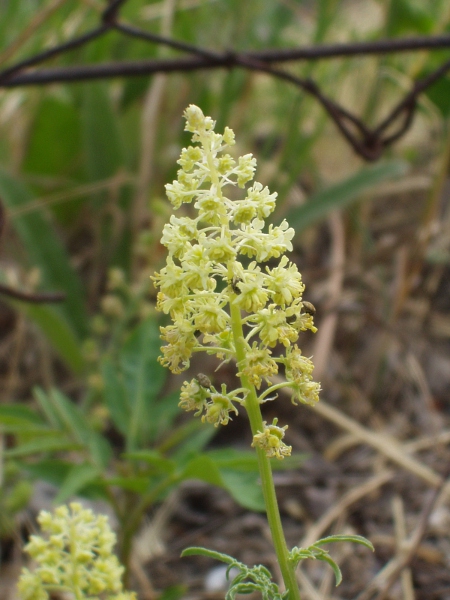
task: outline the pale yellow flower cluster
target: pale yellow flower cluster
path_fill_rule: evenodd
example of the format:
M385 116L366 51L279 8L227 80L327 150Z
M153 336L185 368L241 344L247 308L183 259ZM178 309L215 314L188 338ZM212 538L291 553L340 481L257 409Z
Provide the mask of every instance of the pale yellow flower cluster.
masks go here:
M254 436L252 446L264 449L268 457L275 457L280 460L291 454L292 447L285 444L282 440L284 437L285 431L289 426L280 427L277 425L278 419L274 417L272 424L268 426L265 421L263 422L264 428L262 432L260 432Z
M67 592L77 599L84 598L95 600L100 596L106 600L136 600L135 593L123 591L121 579L123 569L113 551L116 538L108 523L107 517L103 515L95 515L90 509L84 509L79 503L71 503L70 508L64 505L57 508L53 513L42 511L37 519L46 537L33 535L24 550L36 561L37 567L32 571L23 568L18 585L18 590L22 600L48 600L54 592Z
M185 112L186 130L192 133L193 142L199 144L182 150L177 180L166 186L168 198L176 209L185 204L194 203L195 217L190 210L182 217L173 216L164 228L161 241L168 249L167 264L153 278L158 291L157 307L172 318L172 324L161 328L163 341L161 363L177 374L189 368L192 353L202 351L216 355L221 361L236 358L230 311L230 306L240 308L245 333L246 359L238 363L239 373L259 390L263 381L270 385L270 377L277 373L279 364L284 364L288 387L293 388L295 400L308 403L317 402L320 385L312 381L312 362L301 356L296 344L300 331L315 329L311 315L303 308L302 295L304 288L298 268L283 254L292 250L292 239L295 233L285 220L278 226L270 225L266 230L264 220L274 211L276 195L256 181L239 197L228 198L226 187L242 188L253 179L256 161L250 153L235 161L225 150L234 143L234 133L227 127L222 135L214 131L215 122L192 104ZM245 393L232 399L223 387L221 393L204 388L195 380L184 384L180 405L187 410L195 410L210 422L226 424L236 407L225 400L245 404ZM271 351L280 344L286 348L285 356L273 357ZM270 260L270 266L260 266Z

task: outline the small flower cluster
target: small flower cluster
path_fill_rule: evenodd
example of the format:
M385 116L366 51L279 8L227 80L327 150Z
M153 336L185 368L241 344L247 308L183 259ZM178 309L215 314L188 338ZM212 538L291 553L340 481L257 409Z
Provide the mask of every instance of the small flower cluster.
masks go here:
M292 447L285 444L282 440L284 437L285 431L289 426L280 427L277 425L278 419L274 417L272 424L268 426L265 421L263 422L264 428L262 432L259 432L254 436L252 446L255 447L259 447L265 450L266 455L269 457L275 457L280 460L291 454Z
M210 382L205 384L204 375L200 374L189 382L185 381L181 389L180 400L179 406L187 411L196 411L194 416L199 416L204 412L201 418L203 422L208 422L215 426L228 424L231 412L238 414L238 411L233 403L243 404L246 396L246 390L242 389L243 388L227 392L225 383L221 385L221 390L219 393Z
M230 198L224 193L227 187L242 188L253 179L256 161L250 153L235 161L225 150L234 144L234 133L227 127L222 135L214 131L214 121L193 104L185 110L186 127L197 145L182 149L177 180L166 186L168 198L175 208L194 202L196 217L173 215L163 231L161 242L168 250L167 264L153 278L158 291L157 308L172 317L172 324L161 328L163 341L161 363L177 374L189 368L192 353L202 351L215 355L221 360L236 358L236 339L231 317L231 308L241 310L246 358L238 362L239 376L259 390L263 381L270 385L270 378L278 373L279 364L285 365L286 386L292 388L293 400L311 404L317 401L320 385L312 380L312 361L302 356L296 344L300 331L316 331L310 311L305 310L302 298L304 284L295 264L289 262L284 253L292 250L294 231L285 220L278 226L271 225L264 231L264 220L274 211L276 195L257 182L248 187L242 198ZM233 402L245 404L245 394L241 397L207 389L195 379L184 383L180 405L187 410L194 410L209 422L227 424L231 412L237 412ZM284 356L274 357L271 351L281 344L286 348ZM270 266L260 266L270 260ZM274 265L274 259L281 259Z
M123 568L112 551L116 538L107 521L107 517L103 515L97 516L89 509L84 509L79 503L71 503L69 508L65 505L57 508L53 514L43 510L37 519L46 537L32 536L24 550L39 564L32 572L24 568L17 586L22 600L48 600L53 592L70 592L77 598L88 597L94 600L99 596L109 600L136 600L135 593L123 591L121 579Z

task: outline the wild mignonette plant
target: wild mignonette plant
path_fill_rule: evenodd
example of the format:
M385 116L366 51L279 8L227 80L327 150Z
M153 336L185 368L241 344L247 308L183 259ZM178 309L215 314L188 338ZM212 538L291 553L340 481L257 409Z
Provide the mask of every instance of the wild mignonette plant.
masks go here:
M23 568L18 585L18 591L22 600L47 600L57 593L70 594L75 600L94 599L100 597L106 600L136 600L135 593L123 591L121 577L124 569L112 551L116 538L107 521L107 516L97 516L89 509L84 509L79 503L71 503L69 507L62 505L52 513L43 510L37 518L44 536L33 535L24 550L36 561L37 565L33 571Z
M282 459L292 452L283 440L288 425L279 425L276 417L270 424L262 419L261 405L275 398L274 393L281 388L290 388L293 403L315 404L319 398L320 384L312 380L313 362L301 352L297 344L300 332L308 330L315 332L311 306L302 299L304 284L296 266L284 254L292 249L293 230L285 220L278 226L270 225L265 230L265 220L274 211L276 195L256 181L237 198L229 198L225 190L235 187L242 189L253 180L257 160L249 153L235 161L225 150L235 143L233 131L227 126L222 134L214 132L215 122L193 104L185 110L186 128L197 145L182 149L177 180L166 186L167 196L175 209L194 203L195 217L172 215L164 229L161 241L168 250L167 264L152 278L158 290L157 308L172 317L172 324L161 328L161 337L166 343L162 348L161 363L177 375L187 369L193 353L206 352L224 362L235 361L241 387L229 391L224 383L217 390L204 373L184 383L181 389L180 407L217 426L224 425L243 408L248 415L252 436L251 446L256 450L266 511L275 550L286 589L281 593L267 570L260 565L250 568L226 555L201 548L189 548L182 555L201 554L221 560L240 572L232 582L226 597L232 599L238 594L259 590L263 598L299 600L300 596L295 574L296 565L305 558L325 560L334 570L339 584L340 570L321 545L337 541L354 541L372 548L371 543L359 536L334 536L318 541L307 549L297 548L288 551L282 526L272 474L271 459ZM284 372L285 381L273 384L270 379L280 371ZM278 347L284 347L284 353L275 354Z

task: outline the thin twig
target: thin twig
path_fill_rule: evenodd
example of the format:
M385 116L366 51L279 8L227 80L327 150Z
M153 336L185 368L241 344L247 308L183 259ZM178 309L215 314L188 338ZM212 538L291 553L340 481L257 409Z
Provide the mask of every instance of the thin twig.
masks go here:
M0 72L0 87L11 87L103 79L149 75L157 73L186 72L197 70L224 68L242 68L267 74L295 85L312 96L319 102L356 153L368 161L377 160L387 148L404 135L411 126L416 109L418 96L446 74L450 69L450 59L423 79L416 82L412 88L379 125L372 129L366 126L361 119L322 93L317 84L311 79L303 79L272 65L276 63L305 60L315 60L443 48L450 48L450 34L436 36L325 45L299 48L271 49L254 52L237 53L232 51L219 52L149 32L119 20L120 10L127 0L110 0L101 17L101 25L80 36L23 60ZM26 70L49 59L84 45L112 30L151 43L155 43L188 53L193 56L179 58L107 63L43 69L31 72Z
M21 291L2 284L0 284L0 294L17 300L35 304L44 303L56 303L64 301L66 297L66 294L61 292L48 292L34 293Z

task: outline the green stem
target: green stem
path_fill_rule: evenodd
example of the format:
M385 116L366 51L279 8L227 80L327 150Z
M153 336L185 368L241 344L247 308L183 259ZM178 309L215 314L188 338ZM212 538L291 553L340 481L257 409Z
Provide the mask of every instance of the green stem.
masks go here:
M275 550L286 590L289 590L289 600L301 600L293 565L289 560L289 554L284 535L275 489L270 461L263 449L256 447L261 484L266 510L267 517ZM243 374L240 378L243 387L248 390L244 405L247 411L253 436L263 431L264 427L260 406L255 388ZM232 328L236 352L236 357L239 367L245 363L246 349L243 332L240 309L233 301L237 296L230 290L230 311Z

